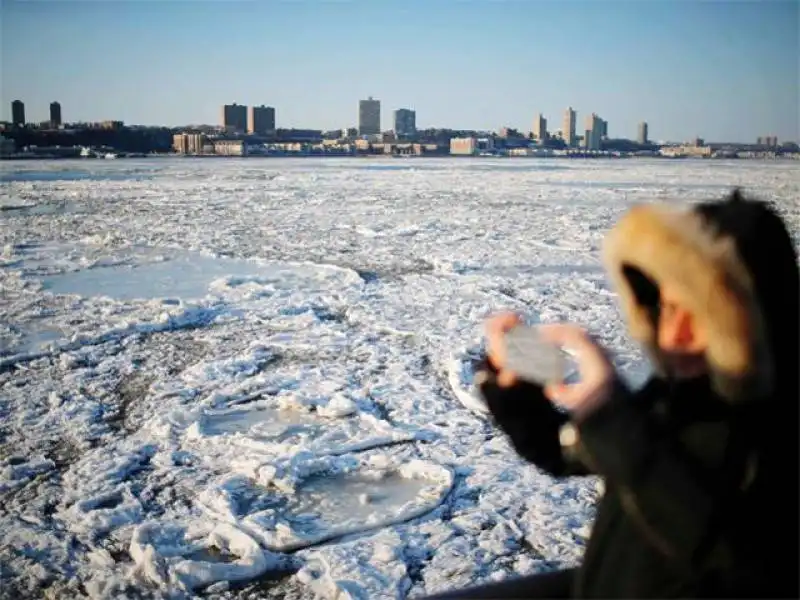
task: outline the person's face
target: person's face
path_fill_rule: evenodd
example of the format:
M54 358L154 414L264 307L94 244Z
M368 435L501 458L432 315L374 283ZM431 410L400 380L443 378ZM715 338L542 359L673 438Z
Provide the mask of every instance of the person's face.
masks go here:
M680 378L694 377L704 374L707 370L705 355L708 346L707 333L702 323L698 321L694 314L683 304L678 294L668 285L662 284L660 288L660 314L658 332L658 345L673 374Z

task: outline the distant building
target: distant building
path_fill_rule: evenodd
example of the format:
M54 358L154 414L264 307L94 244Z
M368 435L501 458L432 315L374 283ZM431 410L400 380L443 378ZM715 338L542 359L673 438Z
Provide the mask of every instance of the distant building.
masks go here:
M214 140L213 145L215 154L229 156L247 156L247 148L243 140Z
M55 101L50 104L50 126L53 128L59 128L62 124L62 115L61 106L59 102Z
M507 139L510 138L522 138L525 136L516 129L511 127L503 126L498 131L498 137Z
M301 129L291 128L293 129L280 129L276 130L276 136L278 140L285 142L318 143L322 141L323 137L323 133L321 130Z
M230 105L224 105L222 108L222 125L227 131L234 132L245 132L247 129L247 107L245 106L234 103Z
M207 137L203 134L198 134L181 133L173 135L173 148L175 152L182 154L197 155L204 154L207 143Z
M547 126L547 121L540 112L534 120L532 130L533 137L538 141L543 142L548 139Z
M508 156L535 157L549 157L555 155L553 150L549 148L538 147L518 147L506 149Z
M16 148L15 140L8 138L6 138L0 135L0 156L7 156L14 153Z
M247 131L251 134L264 135L275 134L275 108L262 105L258 107L252 106L248 109Z
M570 107L564 113L562 132L562 136L568 147L574 146L576 141L576 112Z
M116 120L104 120L106 121L93 122L82 124L85 128L91 129L110 130L118 130L124 128L124 122Z
M15 100L11 102L12 108L12 124L21 126L25 124L25 107L23 102L19 100Z
M397 138L402 139L413 138L416 134L416 114L414 110L402 108L404 109L399 109L394 112L394 131Z
M590 150L600 150L600 143L604 136L604 131L607 131L607 126L604 120L600 118L597 114L593 113L586 117L585 127L584 144L585 149Z
M104 120L106 121L84 122L74 122L69 125L71 129L109 130L120 130L125 128L125 125L123 121L115 120ZM50 123L48 120L46 123Z
M450 154L457 155L474 155L477 151L477 139L472 137L467 138L452 138L450 141Z
M601 139L608 139L608 122L605 120L601 120Z
M462 137L464 138L450 138L450 155L473 155L493 150L494 144L492 138Z
M693 143L678 146L662 147L659 151L659 155L670 157L682 157L686 156L691 157L711 157L713 153L713 149L709 146L697 145Z
M757 144L769 147L778 147L778 140L777 136L766 136L764 137L758 137Z
M373 99L371 96L366 100L359 100L359 122L358 131L359 135L377 135L381 133L380 104L380 100Z
M592 129L585 129L583 137L583 145L584 149L589 150L593 149L592 133Z
M640 122L638 126L638 130L637 141L638 143L643 145L648 144L648 126L647 122Z
M179 133L173 135L173 139L172 148L176 153L183 154L187 154L188 138L188 134L183 134Z

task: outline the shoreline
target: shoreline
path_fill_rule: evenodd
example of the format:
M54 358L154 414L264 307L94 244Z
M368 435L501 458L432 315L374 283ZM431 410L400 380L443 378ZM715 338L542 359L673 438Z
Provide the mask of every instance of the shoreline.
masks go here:
M419 155L386 155L382 154L366 155L340 154L299 154L261 155L196 155L154 154L130 156L121 155L111 159L100 157L37 155L15 156L1 156L0 161L61 160L77 160L94 162L112 160L151 159L155 160L172 159L264 159L332 159L412 159L416 160L437 159L452 159L456 160L475 159L507 159L528 160L532 159L557 160L588 160L607 159L612 160L635 159L682 160L761 160L765 161L786 160L800 160L800 153L790 153L767 156L744 157L740 156L708 156L616 155L575 153L568 155L531 155L527 156L501 155L461 155L441 154Z

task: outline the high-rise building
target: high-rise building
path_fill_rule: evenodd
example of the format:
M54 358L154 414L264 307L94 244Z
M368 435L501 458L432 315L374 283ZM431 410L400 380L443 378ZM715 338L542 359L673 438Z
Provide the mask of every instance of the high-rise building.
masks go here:
M11 102L12 108L12 123L15 125L25 125L25 107L23 102L19 100L15 100Z
M380 100L373 99L371 96L366 100L359 100L359 135L376 135L381 133L380 105Z
M601 139L607 139L608 137L608 122L605 120L601 120Z
M532 131L533 137L537 140L541 142L546 141L548 137L547 128L547 121L541 113L534 119Z
M638 130L637 141L638 143L643 145L648 144L648 126L647 122L640 122L638 126Z
M222 124L225 129L231 132L245 132L247 129L247 107L245 106L234 103L231 105L224 105L222 108Z
M262 105L258 107L253 106L249 107L248 112L247 130L249 134L268 135L275 132L275 108Z
M595 140L592 139L594 130L594 115L590 115L585 118L584 134L583 139L583 145L584 149L589 150L594 149L594 144Z
M416 114L414 110L402 108L404 109L399 109L394 112L394 132L398 139L411 138L416 135Z
M576 139L576 113L570 106L564 113L562 132L562 136L568 147L569 146L574 146Z
M593 113L586 117L585 125L584 146L586 150L600 150L600 143L603 138L604 130L607 130L604 120L600 118L597 114Z
M50 126L54 128L60 127L62 123L62 116L61 107L60 103L56 101L50 104Z

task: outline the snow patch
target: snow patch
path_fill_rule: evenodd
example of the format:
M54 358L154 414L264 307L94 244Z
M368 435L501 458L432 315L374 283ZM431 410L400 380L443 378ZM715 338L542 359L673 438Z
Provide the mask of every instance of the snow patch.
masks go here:
M306 564L297 575L297 579L308 587L309 591L322 598L335 598L345 600L394 600L405 598L412 585L403 553L398 550L405 544L403 538L395 532L387 530L366 539L325 546L315 549L306 555Z
M0 460L0 493L5 493L10 491L25 484L34 478L50 471L55 468L55 464L52 460L41 457L32 457L26 460L26 458L21 456L13 456Z

